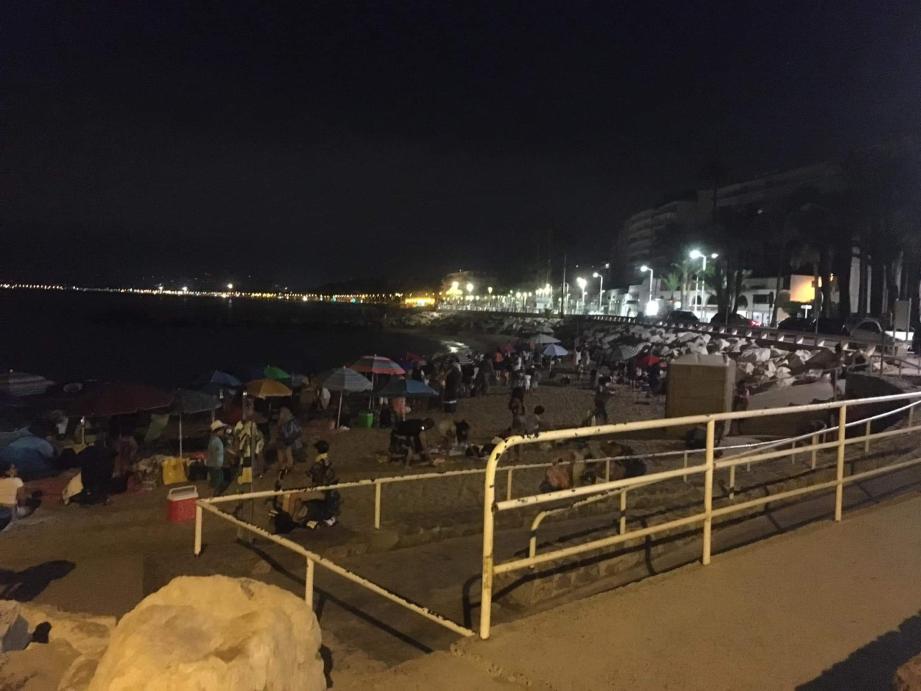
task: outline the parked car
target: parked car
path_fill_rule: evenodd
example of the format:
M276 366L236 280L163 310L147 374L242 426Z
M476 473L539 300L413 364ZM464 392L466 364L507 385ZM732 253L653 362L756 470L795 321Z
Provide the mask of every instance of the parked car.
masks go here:
M728 314L728 326L737 327L747 327L758 326L758 323L737 313ZM724 314L718 313L713 316L710 321L710 325L726 325L726 319Z
M815 323L813 319L794 317L790 317L783 320L778 324L778 329L791 331L804 332L813 332L815 328Z
M666 323L676 324L679 323L699 323L699 318L692 312L684 310L672 310L665 318Z
M859 340L874 343L881 343L892 344L892 337L888 336L878 320L870 318L854 318L845 323L842 329L841 333Z

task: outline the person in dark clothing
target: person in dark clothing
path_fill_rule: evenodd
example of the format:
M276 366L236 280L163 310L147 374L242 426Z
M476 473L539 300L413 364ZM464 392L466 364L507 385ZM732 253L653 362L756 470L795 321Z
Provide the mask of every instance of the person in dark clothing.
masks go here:
M603 376L599 378L594 397L594 409L593 414L596 424L608 423L609 419L606 407L607 403L611 396L611 381L609 376Z
M413 453L424 459L426 454L423 433L434 426L435 422L431 418L421 419L414 418L408 420L398 421L391 432L390 443L391 460L402 460L408 464Z
M116 453L113 449L109 448L104 434L100 433L93 445L86 448L78 454L78 461L80 465L83 490L78 500L82 504L87 505L103 503L108 503Z
M456 412L460 389L463 377L461 367L459 363L455 362L451 366L446 376L443 397L444 412L449 413Z

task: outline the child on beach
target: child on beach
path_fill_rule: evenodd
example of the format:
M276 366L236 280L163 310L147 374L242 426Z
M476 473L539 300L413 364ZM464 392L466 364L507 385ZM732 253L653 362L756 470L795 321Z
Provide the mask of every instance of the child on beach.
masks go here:
M525 431L525 435L530 436L537 436L542 428L542 415L544 414L545 410L543 406L538 405L533 410L526 418L524 423Z

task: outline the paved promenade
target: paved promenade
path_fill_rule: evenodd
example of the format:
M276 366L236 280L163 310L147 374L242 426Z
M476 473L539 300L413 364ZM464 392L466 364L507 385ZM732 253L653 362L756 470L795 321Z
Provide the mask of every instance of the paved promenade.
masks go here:
M821 522L714 557L711 566L694 565L514 622L495 626L491 641L462 640L451 652L438 652L373 675L335 677L337 689L509 689L522 687L556 689L886 689L897 666L921 650L921 496L911 494L846 514L843 523Z

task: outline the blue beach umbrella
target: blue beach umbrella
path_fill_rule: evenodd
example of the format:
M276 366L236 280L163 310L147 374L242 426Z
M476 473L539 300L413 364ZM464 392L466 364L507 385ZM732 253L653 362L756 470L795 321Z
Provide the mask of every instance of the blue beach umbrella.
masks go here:
M543 355L550 357L563 357L567 355L569 351L557 344L548 344L543 350Z
M439 395L438 392L420 381L412 379L393 379L385 385L379 393L381 396L392 397L406 397L421 396L434 397Z

